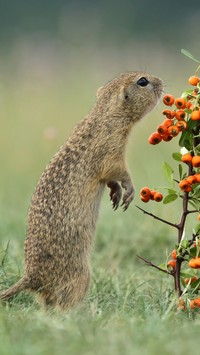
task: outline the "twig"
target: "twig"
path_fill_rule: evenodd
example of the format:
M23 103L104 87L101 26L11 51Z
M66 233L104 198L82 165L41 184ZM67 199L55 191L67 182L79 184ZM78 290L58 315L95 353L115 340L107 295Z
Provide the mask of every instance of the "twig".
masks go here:
M187 214L193 213L195 213L199 212L197 209L195 210L189 210L188 209Z
M140 256L136 255L139 259L143 260L147 265L155 268L159 270L160 271L161 271L170 275L172 276L174 275L170 272L164 269L159 267L150 261L147 260Z
M180 245L184 231L186 220L188 213L192 213L188 211L189 196L188 192L184 192L182 202L182 212L179 224L177 225L178 227L178 244ZM180 277L181 267L183 260L183 254L182 257L177 257L176 261L176 265L174 277L175 285L175 290L177 291L178 297L180 297L182 293L181 286L181 281ZM188 176L192 174L193 170L193 167L191 163L189 163L188 166Z
M157 216L153 214L148 212L140 207L136 205L136 209L137 208L143 212L143 213L148 215L154 218L155 219L160 221L175 228L179 229L179 226L176 224L172 223Z

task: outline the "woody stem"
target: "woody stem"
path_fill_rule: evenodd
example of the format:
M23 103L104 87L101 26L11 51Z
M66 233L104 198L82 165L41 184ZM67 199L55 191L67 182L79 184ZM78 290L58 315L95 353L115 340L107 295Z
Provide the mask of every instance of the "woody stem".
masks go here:
M185 192L183 196L182 205L182 212L180 222L177 226L178 230L178 245L180 245L183 236L187 215L191 212L189 211L188 210L188 200L189 202L188 192ZM177 256L176 262L176 266L174 274L175 290L177 291L178 297L180 297L182 293L181 286L180 275L181 269L181 265L183 261L183 256ZM192 172L192 166L190 162L188 165L188 174L189 176Z

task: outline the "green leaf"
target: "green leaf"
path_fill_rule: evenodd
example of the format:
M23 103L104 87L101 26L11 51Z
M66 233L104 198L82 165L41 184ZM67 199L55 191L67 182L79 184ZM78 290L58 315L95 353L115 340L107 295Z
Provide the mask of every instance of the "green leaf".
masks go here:
M193 149L193 138L192 129L196 127L197 123L196 122L198 121L194 121L190 119L189 118L188 125L188 129L183 132L182 133L179 141L179 145L182 147L184 147L189 151Z
M181 164L179 164L178 168L179 166L179 174L180 180L182 180L183 172L183 168Z
M181 161L181 157L182 157L181 153L177 152L176 152L172 154L173 159L180 162Z
M197 256L197 252L196 248L193 247L189 249L189 253L190 257L195 258Z
M195 150L195 155L200 155L200 145L199 143L196 147L195 145L194 152Z
M190 109L186 109L184 110L187 114L191 114L192 112L192 110Z
M187 249L188 245L188 240L187 239L183 239L181 243L181 247L185 249Z
M167 204L172 202L176 200L178 197L178 195L174 193L175 194L170 194L165 197L163 201L163 204Z
M180 276L184 277L185 278L191 278L195 276L195 275L188 272L189 273L185 272L180 272Z
M186 130L187 131L182 132L179 142L180 147L184 147L188 150L190 151L192 148L192 136L190 131Z
M166 189L168 190L168 194L177 194L176 190L172 189Z
M164 176L170 185L173 187L174 184L173 175L174 172L170 165L168 163L164 162L162 168L162 172Z
M192 282L190 285L191 288L194 289L199 286L200 282L199 278L198 280ZM196 275L195 274L195 276L196 276Z
M194 234L200 233L200 223L198 223L194 226L193 230Z
M181 97L187 99L188 95L192 95L193 91L191 88L190 90L186 90L186 91L182 93ZM186 111L186 110L185 109L185 111Z
M184 49L181 49L181 53L183 54L194 61L198 63L200 63L200 61L193 56L190 52Z
M191 200L188 201L191 206L195 209L197 209L197 206L195 202Z
M159 265L159 267L166 270L167 268L166 269L166 265L167 264L163 263Z
M193 200L197 205L198 203L196 202L199 202L200 198L200 186L199 184L195 184L193 187L193 192L192 196Z

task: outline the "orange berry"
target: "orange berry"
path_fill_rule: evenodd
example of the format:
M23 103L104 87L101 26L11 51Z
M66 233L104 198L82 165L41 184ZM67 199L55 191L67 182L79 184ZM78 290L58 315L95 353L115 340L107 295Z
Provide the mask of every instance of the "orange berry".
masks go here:
M193 247L196 248L197 246L196 240L193 244ZM198 244L199 246L200 244L200 240L197 240Z
M191 175L189 176L188 176L186 180L190 183L188 184L192 184L191 185L196 183L197 181L196 176L195 175Z
M150 199L153 200L154 200L154 196L157 192L158 191L152 190L151 189Z
M183 98L178 98L175 100L175 104L177 108L181 109L185 109L186 108L186 104L187 104L185 99Z
M168 109L164 109L166 110L163 110L162 114L164 115L169 119L173 119L175 116L175 111L172 111Z
M175 111L171 111L171 115L170 117L172 120L175 116L176 111L175 113Z
M167 118L171 119L171 110L167 109L166 109L162 111L162 114L166 116Z
M185 305L185 300L180 298L179 298L177 302L177 308L181 310L185 310L186 306Z
M168 127L168 132L170 136L174 137L178 135L179 131L179 130L175 125L171 125L173 126Z
M193 258L189 261L189 265L191 268L195 268L196 270L196 268L200 268L200 258Z
M183 120L185 118L186 114L184 110L178 110L177 112L176 110L175 116L177 120Z
M192 283L198 280L199 279L195 276L191 278L186 278L185 281L186 286L189 282Z
M167 127L166 126L162 124L163 125L159 125L157 128L157 131L161 136L165 135L168 131Z
M200 184L200 174L196 174L194 175L198 184L199 182Z
M179 132L185 131L187 129L188 125L186 121L182 120L178 121L176 124L177 129L178 127Z
M195 259L197 267L200 268L200 257L198 257Z
M147 187L143 187L140 191L140 195L145 196L149 196L150 198L151 190Z
M190 307L191 309L198 308L200 307L200 298L197 298L193 300L190 302Z
M171 141L173 137L171 136L170 135L167 131L167 133L163 135L162 136L163 141L167 142Z
M187 109L191 109L192 103L193 102L189 101L187 103L187 107L186 105Z
M168 128L169 127L173 125L173 121L170 119L165 119L162 124Z
M190 308L192 309L196 308L195 300L191 300L193 301L190 301Z
M200 120L200 110L196 110L192 111L192 112L190 116L192 120L197 121L195 120Z
M192 187L187 180L188 179L185 179L180 181L179 186L180 187L182 191L187 192L188 192L192 191Z
M155 133L152 133L148 140L149 143L155 145L161 142L162 138L160 134L157 132L153 132Z
M197 96L198 90L199 92L198 88L195 88L193 92L192 93L193 96Z
M162 201L163 197L162 193L158 192L157 191L154 195L154 198L153 199L157 202L158 202Z
M178 258L177 257L177 252L175 248L171 253L171 257L174 259Z
M196 264L196 260L197 259L193 258L188 262L190 263L188 263L191 268L197 268Z
M200 156L193 156L192 159L192 163L193 167L200 167Z
M191 278L191 283L197 281L199 279L197 278L199 277L195 276Z
M197 219L200 221L200 214L199 212Z
M185 163L191 163L192 161L192 155L189 153L185 153L187 154L183 154L181 158L181 161Z
M166 94L163 98L163 103L167 106L172 106L174 102L174 100L175 100L173 95L169 94Z
M175 268L176 264L176 260L169 260L167 264L168 265L172 267L173 268Z
M196 76L190 76L188 80L189 84L195 86L198 84L200 79Z
M149 202L150 198L150 196L146 195L147 196L143 195L140 195L141 200L146 203Z

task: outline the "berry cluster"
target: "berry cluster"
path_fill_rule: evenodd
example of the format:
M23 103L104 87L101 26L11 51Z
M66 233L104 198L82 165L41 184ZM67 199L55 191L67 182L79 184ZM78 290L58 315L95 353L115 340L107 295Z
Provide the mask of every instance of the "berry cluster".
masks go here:
M200 258L199 243L199 239L198 241L198 247L197 249L197 244L195 241L192 245L191 248L194 252L193 253L195 256L189 260L188 264L190 268L196 269L200 269ZM196 277L198 276L193 276L193 277L185 279L185 285L189 285L194 289L199 290L200 288L200 278ZM200 299L199 297L190 301L190 308L199 308L200 306Z
M182 97L175 99L173 95L167 94L163 97L163 101L166 106L170 107L175 104L174 110L166 109L161 113L166 117L164 121L157 127L157 131L152 133L148 140L150 144L154 145L160 143L162 140L166 142L170 141L171 139L175 137L181 132L185 131L188 127L188 123L189 119L195 121L200 120L200 92L199 90L200 78L196 76L191 76L188 81L192 85L197 86L194 90L188 94L188 93Z
M176 265L177 252L175 248L171 253L171 255L172 259L169 260L167 264L168 267L172 267L174 269Z
M193 167L198 168L200 167L200 156L193 156L189 153L184 153L186 154L183 154L181 158L182 162L187 163L187 164L191 163Z
M174 249L170 254L164 267L156 265L150 261L141 258L143 261L157 269L166 273L174 278L174 288L179 298L177 304L178 308L184 310L189 307L191 309L200 307L200 223L194 224L191 235L188 239L185 233L188 214L196 213L200 222L200 78L195 75L189 78L189 85L196 86L191 89L184 91L180 97L176 98L170 94L166 94L163 99L164 104L168 107L162 112L165 118L162 123L157 128L156 132L153 132L149 138L149 143L155 145L163 141L167 142L180 135L179 143L180 151L173 153L173 157L178 163L179 179L174 178L174 169L167 163L163 163L163 172L168 182L169 187L163 187L167 193L164 199L161 193L145 187L140 190L140 197L143 202L154 200L159 202L163 200L164 205L172 202L179 198L182 200L182 209L179 223L174 223L167 219L162 218L139 207L141 211L159 221L168 225L177 230L177 242ZM187 51L183 51L186 55L193 58ZM182 266L187 271L182 273ZM195 73L200 69L199 65Z
M193 156L189 153L185 153L187 154L183 154L181 158L181 161L187 164L192 166L192 172L195 174L192 174L186 177L179 182L179 186L182 191L188 193L192 191L195 186L196 188L197 184L200 184L200 174L195 172L195 168L199 168L200 166L200 156L198 155ZM198 215L198 220L200 220L200 212Z
M154 201L158 202L162 201L163 197L163 195L161 193L154 190L151 190L147 187L143 187L140 191L140 197L142 201L146 203L150 201L150 200L154 200Z
M189 267L195 269L200 269L200 253L199 246L197 249L197 243L193 242L188 253L192 252L191 253L196 256L191 258L188 262ZM200 277L196 276L190 277L188 277L183 280L185 287L190 287L194 290L196 290L196 291L200 289ZM171 258L173 258L169 260L167 264L168 269L170 269L174 270L176 266L177 252L175 248L171 253ZM200 299L199 297L190 301L189 305L191 309L198 308L200 307ZM185 303L184 299L180 299L181 303L180 301L177 308L184 309L185 309ZM198 243L199 245L199 241L198 239Z
M179 187L180 187L182 191L187 192L191 192L192 190L192 185L197 184L199 184L200 182L200 174L193 174L195 175L190 175L186 178L180 181L179 183Z

